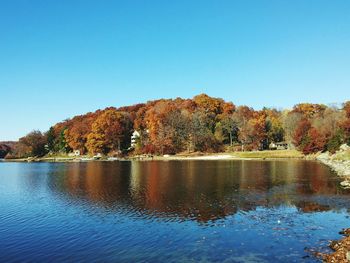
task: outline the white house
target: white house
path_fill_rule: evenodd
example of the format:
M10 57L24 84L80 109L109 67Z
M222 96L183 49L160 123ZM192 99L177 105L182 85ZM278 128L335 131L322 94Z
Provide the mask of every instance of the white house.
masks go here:
M68 156L72 157L76 156L80 156L81 152L80 154L80 150L74 150L74 152L73 153L69 153Z
M132 135L131 138L131 147L129 148L135 148L136 145L139 138L140 138L140 134L139 132L135 130Z

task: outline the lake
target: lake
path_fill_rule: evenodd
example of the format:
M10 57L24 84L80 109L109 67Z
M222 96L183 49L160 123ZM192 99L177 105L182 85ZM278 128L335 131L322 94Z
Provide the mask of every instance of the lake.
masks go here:
M64 163L0 163L0 262L97 262L289 262L318 262L310 251L314 250L327 251L328 240L340 238L339 231L350 226L349 212L350 204L350 191L339 188L339 178L327 167L317 162L300 160L250 161L223 160L219 161L143 161Z

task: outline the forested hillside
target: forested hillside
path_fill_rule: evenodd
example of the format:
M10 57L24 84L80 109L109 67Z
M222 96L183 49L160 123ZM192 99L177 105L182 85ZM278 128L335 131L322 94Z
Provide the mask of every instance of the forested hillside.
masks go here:
M341 144L350 142L350 102L346 102L339 108L318 104L305 103L296 105L290 110L279 110L268 108L257 110L247 106L237 106L231 102L201 94L191 99L162 99L140 104L118 108L111 107L91 113L74 117L56 124L46 132L34 131L19 139L9 157L43 156L48 153L67 153L77 149L83 154L95 154L99 153L107 155L151 153L152 154L171 154L183 152L215 152L227 150L244 151L268 149L272 142L285 142L307 154L327 150L334 152ZM131 137L134 131L138 131L133 142L131 146Z

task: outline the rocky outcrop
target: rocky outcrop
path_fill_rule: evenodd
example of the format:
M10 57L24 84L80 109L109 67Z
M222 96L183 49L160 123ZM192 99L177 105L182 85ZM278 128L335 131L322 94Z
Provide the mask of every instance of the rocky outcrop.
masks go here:
M328 166L340 176L344 180L339 184L346 189L350 189L350 147L344 143L336 153L332 154L328 153L328 152L320 154L316 157L318 160ZM331 263L341 263L350 262L350 229L344 229L340 234L346 236L341 240L332 241L329 246L334 252L330 254L320 254L320 255L324 262Z
M350 147L345 144L340 147L340 149L335 154L331 154L327 152L321 154L317 156L317 160L327 165L328 166L340 176L345 179L339 184L343 187L346 188L350 188Z
M334 241L332 241L329 246L335 252L328 255L322 255L323 261L328 263L346 263L350 262L350 239L349 235L350 233L350 229L345 229L339 233L345 236L342 240Z

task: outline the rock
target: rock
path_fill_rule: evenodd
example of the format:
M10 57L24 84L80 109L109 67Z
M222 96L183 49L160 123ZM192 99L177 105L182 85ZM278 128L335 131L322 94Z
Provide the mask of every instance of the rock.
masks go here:
M350 228L346 228L348 229L344 229L338 233L344 236L350 236Z
M332 240L330 244L329 245L329 246L332 250L337 251L340 247L341 245L339 241L335 240L333 242Z
M328 152L323 153L319 154L316 158L319 160L327 160L331 157L330 156Z
M350 263L350 253L349 250L346 254L346 258Z
M349 151L350 150L350 146L349 146L346 144L342 144L339 149L342 151Z
M350 182L347 180L345 180L341 182L340 185L345 188L350 188Z

